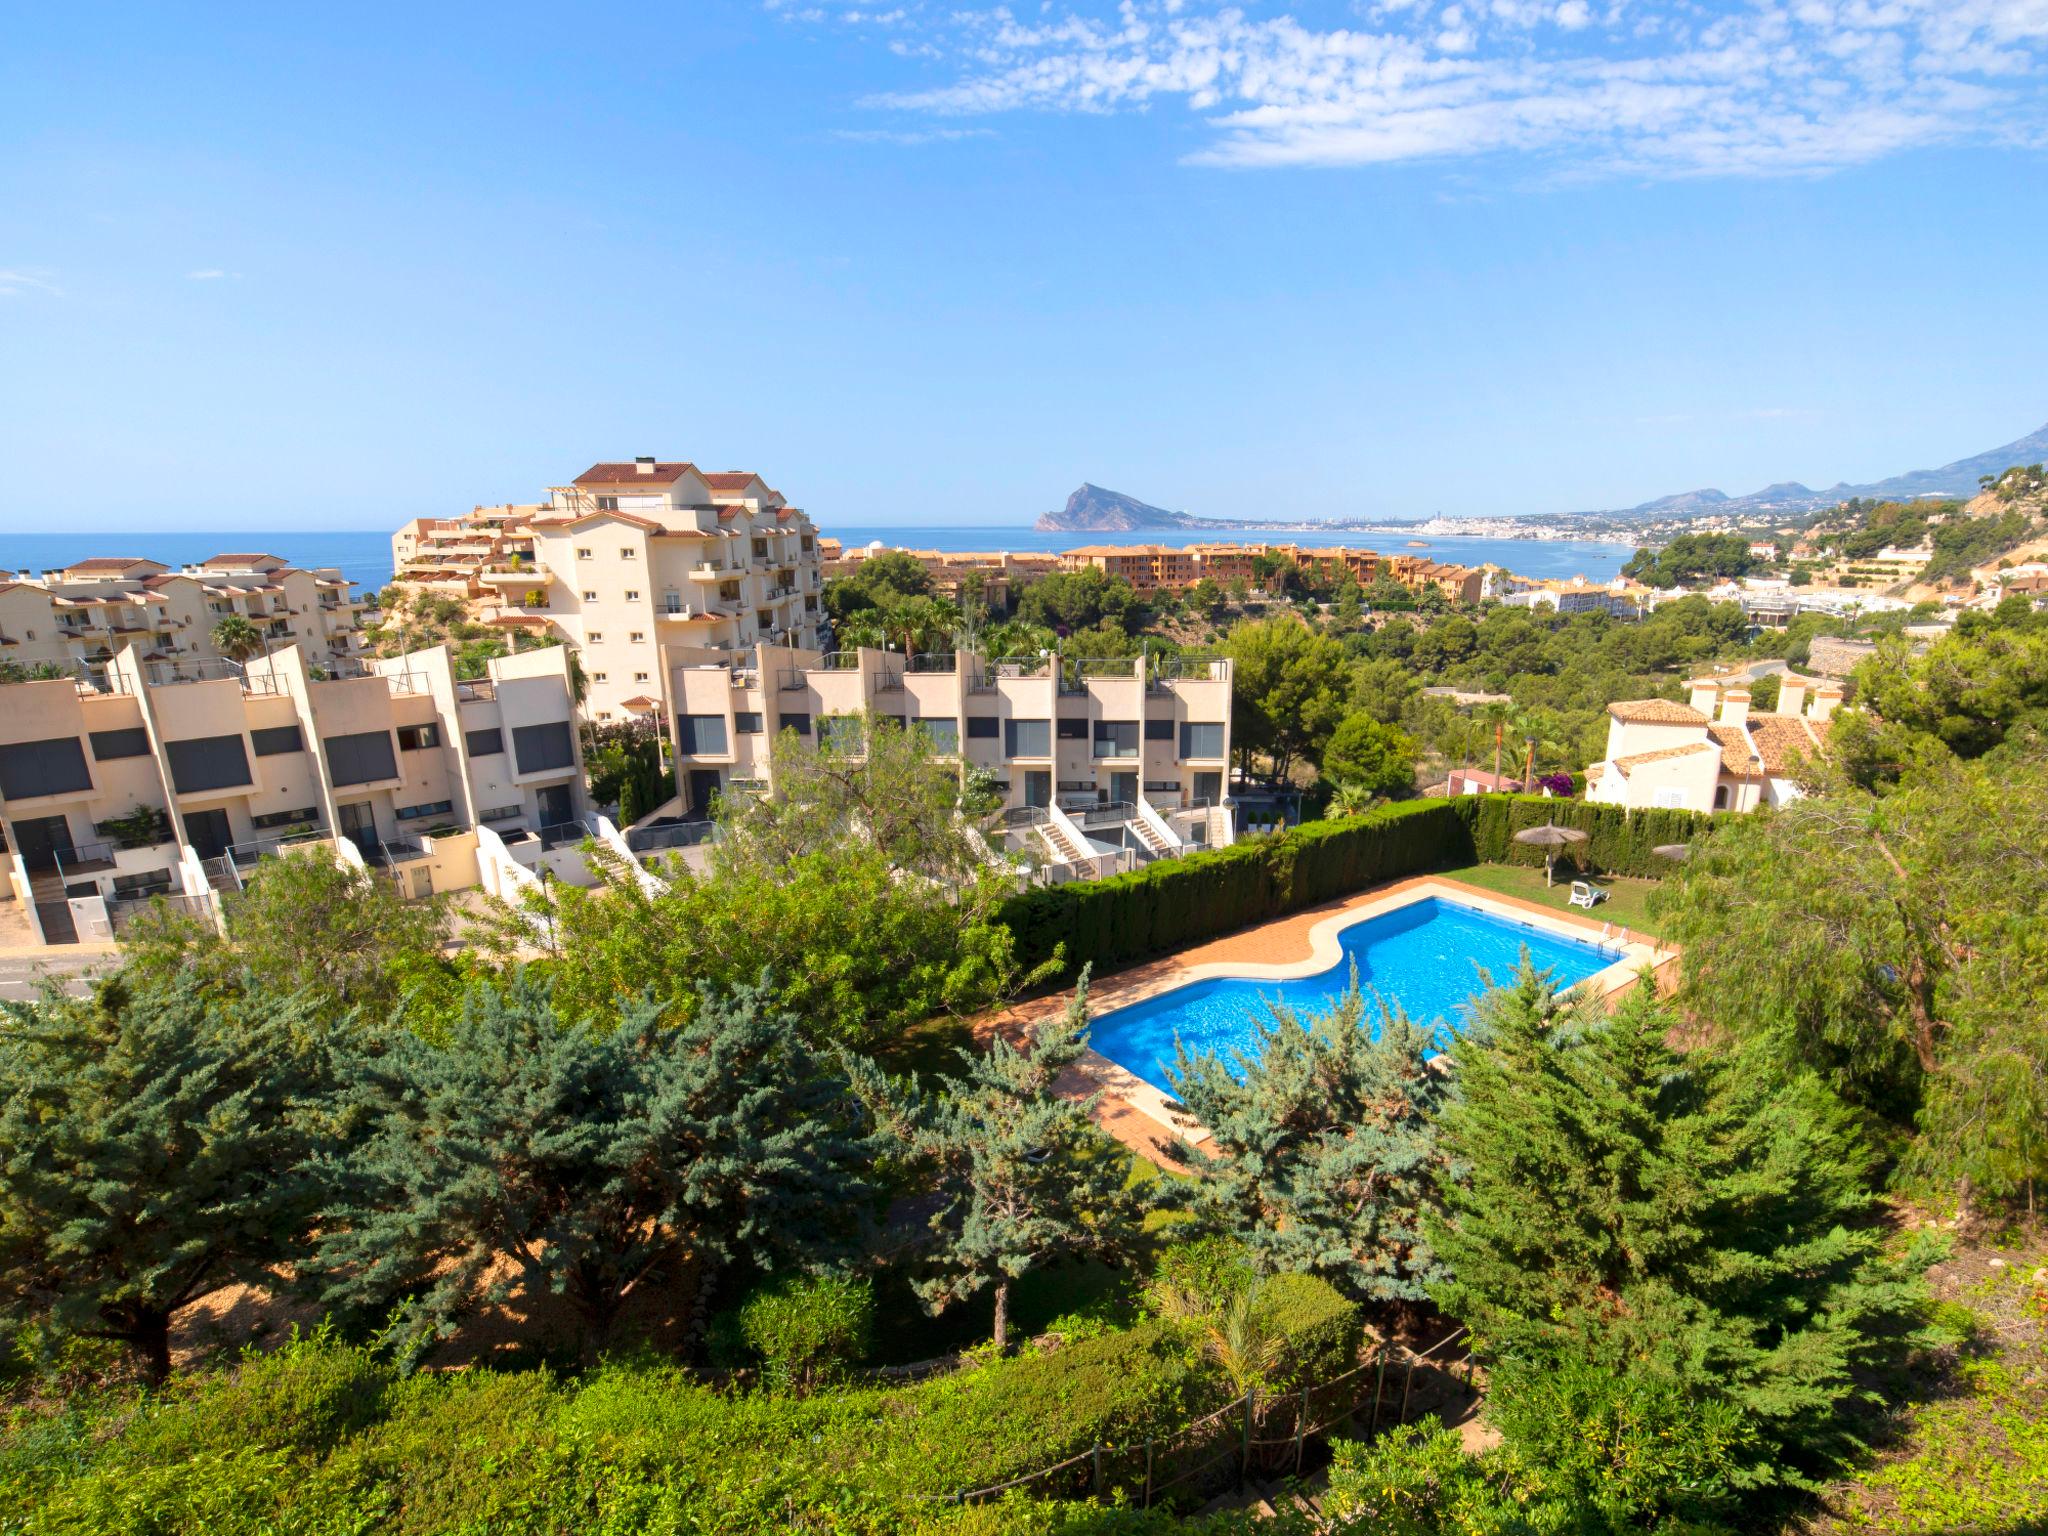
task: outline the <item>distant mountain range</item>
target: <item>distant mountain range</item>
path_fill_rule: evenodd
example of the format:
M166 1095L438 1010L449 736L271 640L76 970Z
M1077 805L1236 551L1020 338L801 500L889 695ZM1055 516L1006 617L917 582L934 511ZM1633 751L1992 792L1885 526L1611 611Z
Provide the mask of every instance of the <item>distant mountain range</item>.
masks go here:
M1616 515L1650 518L1687 515L1798 512L1826 509L1850 498L1895 500L1926 496L1973 496L1980 490L1979 477L1996 474L2012 466L2048 461L2048 424L2041 429L2009 443L1934 469L1917 470L1868 484L1840 483L1821 491L1796 482L1781 482L1737 498L1711 488L1676 494L1640 504Z
M1628 522L1712 515L1788 514L1822 510L1854 497L1882 500L1932 496L1974 496L1981 478L2013 466L2048 461L2048 424L2041 429L2009 443L1933 469L1918 470L1866 484L1841 483L1820 491L1796 482L1780 482L1738 497L1710 487L1663 497L1630 508L1578 514L1551 521L1569 525L1577 521ZM1068 497L1063 509L1042 514L1034 525L1041 531L1122 533L1146 530L1256 530L1266 532L1314 530L1397 530L1415 525L1412 520L1383 518L1267 520L1204 518L1155 506L1086 482Z

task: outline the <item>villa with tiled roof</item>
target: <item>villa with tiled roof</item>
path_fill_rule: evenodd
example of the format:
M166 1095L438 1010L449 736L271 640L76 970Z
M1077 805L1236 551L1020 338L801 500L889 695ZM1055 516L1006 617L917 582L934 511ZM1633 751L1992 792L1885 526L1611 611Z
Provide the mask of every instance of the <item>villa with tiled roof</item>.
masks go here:
M1605 758L1587 769L1587 800L1633 807L1745 811L1798 798L1804 793L1797 776L1801 765L1824 754L1833 717L1843 698L1841 686L1787 674L1782 677L1776 712L1751 713L1751 694L1742 677L1707 677L1692 681L1688 703L1662 699L1619 701L1609 706L1609 734Z

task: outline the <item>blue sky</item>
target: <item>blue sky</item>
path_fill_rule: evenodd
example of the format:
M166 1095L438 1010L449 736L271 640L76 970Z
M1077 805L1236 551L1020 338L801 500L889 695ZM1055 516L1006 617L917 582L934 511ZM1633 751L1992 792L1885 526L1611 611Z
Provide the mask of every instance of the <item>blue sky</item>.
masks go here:
M1024 523L1086 479L1206 515L1516 513L1616 506L1691 487L1869 479L1985 450L2048 421L2048 0L1778 0L1705 6L1581 0L1266 5L688 0L662 7L17 7L0 54L0 545L6 529L374 526L537 493L597 458L651 452L758 470L826 523Z

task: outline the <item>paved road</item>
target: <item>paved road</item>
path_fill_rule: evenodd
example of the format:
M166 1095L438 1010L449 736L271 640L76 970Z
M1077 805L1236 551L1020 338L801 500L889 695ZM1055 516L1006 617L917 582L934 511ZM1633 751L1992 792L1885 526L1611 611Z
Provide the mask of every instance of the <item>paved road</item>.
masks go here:
M94 970L117 963L118 957L105 951L67 952L61 949L40 950L27 954L20 951L0 951L0 1001L30 1001L38 995L41 977L45 974L63 977L68 991L82 995L87 988L87 975Z

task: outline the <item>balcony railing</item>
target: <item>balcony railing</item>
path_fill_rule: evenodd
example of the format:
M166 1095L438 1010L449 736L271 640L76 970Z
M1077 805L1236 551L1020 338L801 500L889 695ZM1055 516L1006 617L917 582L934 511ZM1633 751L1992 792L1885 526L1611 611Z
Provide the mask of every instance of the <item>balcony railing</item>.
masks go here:
M628 831L626 835L628 846L636 855L699 846L717 839L717 823L709 820L653 824Z
M955 652L915 653L907 658L907 670L914 674L952 674L958 671L959 653Z
M860 664L859 651L838 651L824 654L815 662L803 669L807 671L858 671Z
M238 866L245 867L255 864L263 857L279 855L286 848L311 844L332 842L332 834L324 826L315 826L272 836L253 839L232 845L227 855Z
M548 851L561 846L579 844L587 838L594 839L598 835L595 821L590 817L542 826L538 833L543 851Z
M490 701L495 699L495 686L490 680L473 680L456 683L456 695L459 701L471 702L480 701Z
M115 868L114 851L110 844L103 842L87 842L56 852L54 856L60 874L66 878L107 871Z

